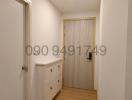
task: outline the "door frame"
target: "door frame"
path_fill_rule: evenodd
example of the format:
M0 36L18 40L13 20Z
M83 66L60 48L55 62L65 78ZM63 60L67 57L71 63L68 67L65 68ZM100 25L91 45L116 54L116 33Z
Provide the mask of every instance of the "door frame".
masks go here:
M97 21L97 17L85 17L85 18L65 18L63 19L63 48L65 46L65 31L64 31L65 30L65 26L64 26L65 21L94 20L96 22L94 23L94 43L93 44L94 44L94 47L96 47L96 23L97 23L96 21ZM95 60L96 59L96 54L93 54L93 85L94 85L94 90L96 91L96 89L95 89L95 63L96 63L96 60ZM64 66L64 62L65 62L65 54L63 54L63 59L64 59L63 66ZM64 77L63 77L63 83L64 83ZM64 69L63 69L63 72L64 72ZM63 76L64 76L64 73L63 73ZM63 84L64 85L64 84Z
M31 45L31 18L32 4L31 0L15 0L25 6L25 10L24 8L25 12L25 26L24 41L24 46L23 50L24 48L24 53L23 57L26 59L24 59L25 61L25 65L24 65L27 69L27 71L25 71L25 75L26 73L24 80L25 81L26 81L24 85L24 99L27 100L32 100L31 84L31 56L26 55L25 51L27 50L25 49L27 45Z

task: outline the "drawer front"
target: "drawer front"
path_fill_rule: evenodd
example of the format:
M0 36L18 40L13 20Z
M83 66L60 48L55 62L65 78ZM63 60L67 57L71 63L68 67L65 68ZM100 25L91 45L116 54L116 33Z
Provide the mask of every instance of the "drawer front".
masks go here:
M62 75L58 77L58 90L59 92L62 88Z
M51 82L48 86L49 91L48 89L49 93L48 91L49 95L48 93L49 96L49 100L52 100L54 98L58 91L57 84L58 84L57 81L55 81Z
M49 68L45 69L45 71L43 72L43 76L44 78L43 79L45 83L45 84L49 84L52 80L50 79L52 79L52 75L50 69Z
M55 80L57 76L56 74L58 73L57 68L54 66L56 65L52 66L51 66L48 68L43 72L45 74L43 76L46 83L49 84Z
M57 79L58 75L58 68L56 63L53 67L54 68L54 72L53 75L54 73L53 78L56 79Z
M58 64L58 75L62 75L62 64L60 64L62 63Z

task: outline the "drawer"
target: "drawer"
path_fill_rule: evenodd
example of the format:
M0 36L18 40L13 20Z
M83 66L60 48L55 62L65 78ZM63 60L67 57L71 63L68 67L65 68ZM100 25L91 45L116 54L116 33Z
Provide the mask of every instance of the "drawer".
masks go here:
M57 81L52 81L54 82L50 83L48 87L49 87L49 91L48 89L49 93L48 91L49 95L48 93L49 97L49 100L52 100L55 96L57 94L58 90L57 83L58 85Z
M62 75L62 69L63 71L62 66L62 64L58 64L57 67L58 65L58 74L61 75Z
M42 70L41 74L42 72L41 77L43 78L40 78L44 80L44 84L49 84L53 79L52 80L53 74L52 76L53 72L51 67L50 67L48 68L47 68L43 70Z
M49 84L55 80L58 76L57 77L58 73L57 75L58 71L57 68L55 66L51 66L53 67L50 67L44 70L43 73L43 78L45 82L45 83Z
M62 76L58 77L58 90L59 92L62 88Z
M56 63L53 68L54 68L54 77L58 77L58 67Z

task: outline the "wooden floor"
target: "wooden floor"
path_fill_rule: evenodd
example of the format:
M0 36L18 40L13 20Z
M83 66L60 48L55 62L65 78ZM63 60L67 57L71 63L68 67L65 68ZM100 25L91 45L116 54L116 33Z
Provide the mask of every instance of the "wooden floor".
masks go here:
M96 91L80 90L82 89L67 88L66 87L64 88L63 89L60 93L60 94L57 95L59 96L56 96L55 100L97 100L97 95Z

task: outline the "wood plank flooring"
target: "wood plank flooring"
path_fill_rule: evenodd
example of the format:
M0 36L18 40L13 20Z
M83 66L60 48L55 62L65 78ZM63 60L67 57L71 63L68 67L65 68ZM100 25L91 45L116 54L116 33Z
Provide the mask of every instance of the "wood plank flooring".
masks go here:
M56 96L55 100L97 100L97 92L95 91L81 90L81 89L67 88L66 87L64 88L63 89L60 93L60 94L57 95L59 96Z

